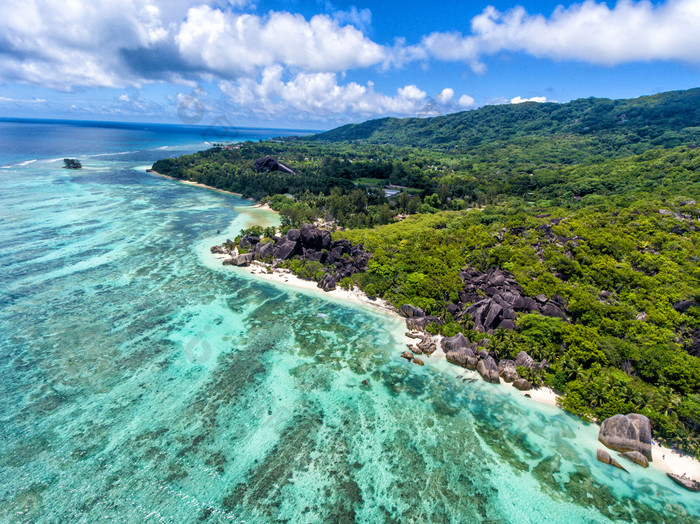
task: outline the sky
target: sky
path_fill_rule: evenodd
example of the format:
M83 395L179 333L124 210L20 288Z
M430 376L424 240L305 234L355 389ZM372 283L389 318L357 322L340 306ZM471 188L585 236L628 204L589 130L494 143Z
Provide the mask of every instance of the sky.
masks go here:
M635 1L562 3L549 0L497 1L315 0L3 0L0 21L0 117L10 117L174 123L320 130L386 116L429 116L473 109L492 104L532 102L561 102L588 97L627 98L700 86L700 0Z

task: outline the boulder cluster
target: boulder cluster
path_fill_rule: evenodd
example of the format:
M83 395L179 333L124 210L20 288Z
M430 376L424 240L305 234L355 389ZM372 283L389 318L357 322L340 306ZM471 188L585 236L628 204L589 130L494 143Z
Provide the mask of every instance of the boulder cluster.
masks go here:
M408 347L411 352L415 354L424 354L429 356L437 350L437 342L430 334L423 332L415 333L415 334L409 331L405 333L407 337L419 340L415 345L409 343Z
M608 464L623 470L623 471L627 471L621 464L611 457L609 453L603 449L599 448L597 450L597 460L606 464Z
M640 414L633 413L626 415L618 414L603 421L600 428L598 437L599 441L609 448L620 452L624 454L628 452L636 452L648 460L652 460L651 441L651 428L649 419L645 416ZM638 456L635 454L628 457L632 460Z
M649 419L641 414L632 413L627 415L618 414L605 420L601 424L598 437L599 441L609 448L618 451L619 456L646 468L652 459L651 442L651 427ZM602 449L597 449L597 457L599 461L615 466L626 471L615 459L611 458L608 452Z
M488 352L489 339L485 338L477 342L469 342L461 332L451 337L443 337L440 343L448 361L454 364L473 370L477 370L484 380L494 383L499 383L501 378L521 390L529 390L533 386L530 382L518 375L517 368L522 366L529 369L538 370L548 367L548 363L544 361L537 363L526 351L520 351L515 360L509 359L503 359L498 361L495 355ZM432 354L436 348L436 342L430 335L422 331L430 323L442 323L438 317L427 316L422 309L409 304L405 304L400 307L399 312L405 319L408 328L422 333L414 335L409 332L407 335L422 340L415 346L410 344L409 349L416 354Z
M262 238L251 235L241 237L233 253L225 247L215 246L211 248L212 253L231 253L231 257L224 260L224 265L246 266L255 260L269 262L282 262L297 256L303 260L320 262L324 268L324 274L317 286L326 291L334 290L337 283L344 278L366 270L372 254L365 251L362 244L354 246L347 239L332 240L329 231L320 229L310 224L302 224L299 229L290 229L287 234L277 238ZM233 242L228 239L224 246L233 246Z
M529 390L533 386L530 382L518 375L517 368L522 367L533 369L542 369L547 366L546 360L538 364L525 350L518 353L515 360L509 359L503 359L499 361L482 346L488 343L487 339L477 342L470 342L460 333L452 337L443 338L441 344L447 360L452 363L468 369L476 370L488 382L499 383L501 378L508 383L513 383L513 386L520 390Z
M420 308L415 307L409 304L405 304L400 307L399 311L400 315L404 317L408 329L419 331L425 330L428 324L432 323L443 324L443 320L438 317L426 315L424 311Z
M485 273L472 268L467 268L459 272L465 288L460 294L460 302L448 306L448 310L457 321L467 314L474 320L474 329L481 332L490 333L499 328L510 329L515 329L516 312L531 313L538 313L546 316L567 319L565 312L566 305L563 299L556 295L551 299L543 294L534 297L525 296L521 287L517 284L513 275L506 271L495 268L490 269Z

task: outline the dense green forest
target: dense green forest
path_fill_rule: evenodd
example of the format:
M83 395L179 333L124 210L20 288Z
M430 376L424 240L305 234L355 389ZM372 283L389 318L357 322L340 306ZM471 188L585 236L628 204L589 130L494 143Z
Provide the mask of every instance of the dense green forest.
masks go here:
M405 119L387 118L349 125L306 138L312 141L363 141L367 143L463 150L465 152L486 144L500 145L510 143L528 147L554 136L570 138L578 143L579 148L593 155L622 155L639 153L651 147L681 145L689 136L696 140L700 135L700 88L691 90L671 92L628 100L614 100L593 98L576 100L565 104L547 103L530 103L488 106L475 110L426 119L414 118Z
M429 119L382 119L342 128L310 137L220 146L197 154L157 161L154 170L177 178L193 180L267 201L281 212L285 229L319 218L350 228L333 234L363 245L372 255L367 271L352 276L341 285L358 284L368 295L382 297L397 307L408 302L442 319L428 328L450 336L461 331L470 341L482 338L468 318L452 319L447 307L459 301L461 268L498 268L511 272L527 294L562 297L568 320L519 313L516 330L498 330L492 334L490 350L503 359L525 349L536 359L547 358L552 367L528 377L536 383L545 383L563 394L563 407L584 417L601 419L617 413L640 412L651 418L655 435L700 456L700 195L700 89L619 101L589 99L563 104L528 104L497 106ZM269 155L291 167L295 172L256 170L254 161ZM309 273L302 263L294 263L293 270Z

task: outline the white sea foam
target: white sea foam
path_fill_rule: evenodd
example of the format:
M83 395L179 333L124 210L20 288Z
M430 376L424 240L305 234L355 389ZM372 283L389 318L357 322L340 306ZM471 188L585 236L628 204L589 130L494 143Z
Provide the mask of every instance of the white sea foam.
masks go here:
M0 165L0 169L10 169L18 167L22 167L28 165L32 163L37 162L37 159L32 159L30 160L9 164L1 166Z

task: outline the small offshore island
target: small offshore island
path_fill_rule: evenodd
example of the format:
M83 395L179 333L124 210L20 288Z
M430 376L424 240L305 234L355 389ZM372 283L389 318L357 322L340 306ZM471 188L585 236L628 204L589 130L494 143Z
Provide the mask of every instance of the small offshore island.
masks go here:
M158 174L227 191L260 201L280 213L282 229L253 227L211 249L229 265L258 267L270 275L284 269L328 292L338 288L368 297L365 302L381 301L406 319L408 343L405 359L421 366L430 354L440 354L453 364L478 372L485 381L511 383L522 391L545 387L557 392L558 405L586 420L602 422L600 441L645 468L652 459L652 439L667 446L662 461L672 448L697 458L700 454L700 210L700 89L625 100L579 100L565 104L525 104L493 107L427 119L387 119L346 126L322 134L256 143L222 144L197 154L157 161L152 168ZM697 461L682 471L665 467L673 481L697 492ZM602 448L598 460L623 467Z

